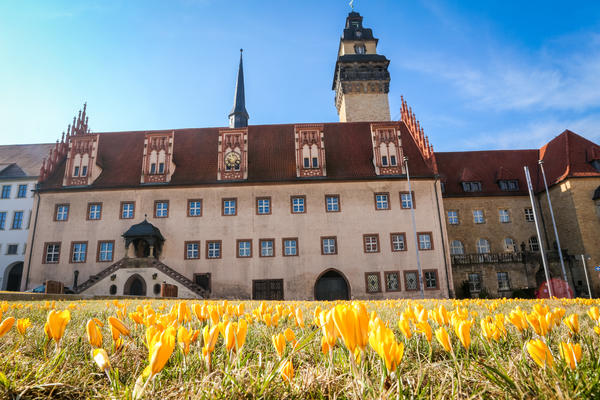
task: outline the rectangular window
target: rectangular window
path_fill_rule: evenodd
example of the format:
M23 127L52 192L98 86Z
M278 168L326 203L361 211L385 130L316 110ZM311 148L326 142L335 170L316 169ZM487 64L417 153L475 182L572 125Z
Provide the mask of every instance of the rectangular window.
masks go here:
M45 243L45 247L43 263L57 263L59 262L60 252L60 246L61 246L60 242L56 243Z
M169 201L167 200L159 200L155 201L155 217L158 218L167 218L169 213Z
M199 250L200 246L200 242L198 241L186 241L185 244L185 252L184 257L186 260L193 259L198 259L200 258L200 254Z
M207 241L206 244L206 257L209 259L216 259L221 258L221 242L220 240L218 241Z
M410 271L404 271L405 290L408 291L415 291L419 290L419 286L418 273L417 271L412 270Z
M318 168L318 159L317 157L313 157L312 160L312 168Z
M337 238L335 237L321 237L321 250L323 255L332 255L337 254Z
M269 279L265 280L252 280L252 300L283 300L284 296L283 285L283 279Z
M11 229L22 229L23 220L23 216L24 212L22 211L15 211L13 215L13 218L12 225Z
M269 197L260 197L256 198L256 213L259 215L266 215L271 214L271 198Z
M150 174L156 174L156 163L151 163L150 170Z
M376 210L389 210L390 208L389 197L389 193L375 193L375 206Z
M458 211L456 210L449 210L448 212L447 210L448 222L448 223L452 225L459 224Z
M473 210L473 220L475 224L480 224L485 223L485 219L483 210Z
M510 223L510 217L509 210L507 209L500 209L499 212L499 219L501 223Z
M121 207L120 218L123 219L133 219L135 214L135 202L121 202Z
M400 282L399 273L397 272L386 272L384 273L385 277L385 283L386 291L391 292L400 291Z
M380 272L367 272L366 274L365 272L366 288L366 292L369 293L376 293L381 292L380 276Z
M102 241L98 242L98 248L97 261L100 262L109 262L113 261L114 241Z
M163 163L159 163L158 173L161 174L163 174L165 169L165 164Z
M202 216L202 200L200 199L191 199L193 200L188 200L188 216L193 217L198 217Z
M306 211L306 207L305 205L306 201L306 197L304 196L291 196L291 212L296 214L299 213L305 213Z
M26 184L22 184L18 186L18 192L17 197L20 198L25 198L27 195L27 186Z
M499 272L497 273L498 285L498 290L503 291L510 290L510 286L508 273L506 272Z
M4 230L5 229L6 219L7 213L5 212L0 212L0 230Z
M74 177L78 177L79 175L79 171L80 167L79 166L75 166L73 174Z
M245 258L252 257L252 240L250 239L239 239L241 240L237 240L237 257L240 258Z
M524 211L525 216L525 220L528 222L534 222L534 216L533 209L531 208L525 208Z
M475 181L473 182L462 182L463 191L466 192L480 192L482 191L482 187L481 182Z
M260 257L273 257L274 255L274 239L261 239L259 240L260 246Z
M438 289L438 287L437 270L424 270L424 279L425 289L428 290Z
M88 203L88 215L87 219L90 220L101 220L102 203Z
M414 191L413 193L405 192L400 192L401 208L404 209L409 209L414 207L417 208L413 205L415 204L414 199Z
M481 275L478 273L469 273L468 276L469 288L470 292L477 292L481 291Z
M499 186L502 191L518 191L519 187L518 180L501 180L499 181L498 182Z
M282 240L283 256L297 256L298 254L298 239L296 238L284 238Z
M310 169L310 159L307 157L306 156L303 160L303 164L304 168L308 169L309 167Z
M326 212L339 212L340 210L340 199L339 195L326 195L325 198Z
M57 221L66 221L68 220L69 212L69 204L57 204L55 207L55 215L54 220Z
M384 167L388 166L388 160L386 155L384 155L381 157L382 161L382 166L384 166Z
M82 177L86 177L87 175L87 166L82 166L81 175Z
M405 234L403 233L392 233L390 234L391 240L391 247L393 252L404 251L406 250Z
M394 155L390 155L390 164L391 166L395 166L397 165L396 156Z
M9 244L7 247L7 255L16 255L18 251L18 245L16 244Z
M71 262L74 263L85 263L86 261L87 249L87 242L72 242L71 247Z
M377 234L365 234L366 235L363 235L364 253L375 253L379 252L379 235Z
M1 198L4 199L10 199L11 185L3 185L2 188Z
M236 208L237 199L233 198L226 198L222 199L222 215L225 216L233 216L237 215L237 206Z
M419 246L419 250L433 250L432 233L430 232L420 232L416 235L418 236Z

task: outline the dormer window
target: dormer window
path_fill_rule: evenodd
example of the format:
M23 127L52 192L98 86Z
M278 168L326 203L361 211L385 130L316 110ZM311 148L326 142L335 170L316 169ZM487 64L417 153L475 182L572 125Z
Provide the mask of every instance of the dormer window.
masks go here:
M482 186L481 182L477 181L472 181L470 182L462 182L463 191L466 192L481 192L482 190Z
M325 155L323 129L322 125L297 125L295 133L296 145L297 177L307 177L326 176L325 165Z
M373 150L373 158L377 175L398 175L402 174L402 169L398 164L399 157L402 157L402 152L400 134L395 125L377 125L373 124L371 127Z
M141 183L164 183L169 182L171 177L174 172L175 166L172 160L174 137L174 132L169 133L150 133L146 135L144 146L144 153L142 169Z
M519 185L518 180L499 180L498 183L499 186L502 191L518 191L519 189Z
M63 186L76 186L89 185L100 175L101 171L100 167L96 164L97 148L99 139L99 135L85 134L86 135L74 136L70 138L65 171L63 182Z

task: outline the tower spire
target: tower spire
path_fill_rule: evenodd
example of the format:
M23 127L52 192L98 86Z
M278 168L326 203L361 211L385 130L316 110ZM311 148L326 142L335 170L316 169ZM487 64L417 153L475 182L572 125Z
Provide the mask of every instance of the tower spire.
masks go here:
M234 104L229 116L229 128L236 128L247 127L249 116L245 106L245 93L244 86L243 65L243 61L242 57L243 49L240 49L240 59L234 99Z

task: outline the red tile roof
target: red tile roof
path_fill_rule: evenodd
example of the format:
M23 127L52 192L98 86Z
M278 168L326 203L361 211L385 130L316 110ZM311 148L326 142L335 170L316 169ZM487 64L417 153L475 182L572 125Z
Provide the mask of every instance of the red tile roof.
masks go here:
M253 183L264 182L285 182L319 180L384 179L389 177L376 175L373 163L373 155L370 122L354 122L350 123L323 123L327 176L323 178L296 178L296 168L294 134L294 124L276 125L257 125L248 127L248 178L245 182ZM228 181L217 181L218 131L225 128L201 128L158 131L151 132L174 132L174 142L173 161L176 166L169 185L187 185L224 183ZM149 131L135 131L131 132L111 132L99 133L98 164L102 166L102 173L89 188L101 188L141 186L140 179L145 135ZM427 163L405 124L399 120L390 124L396 124L400 130L404 155L408 156L411 176L418 177L434 177L434 170ZM54 172L42 183L42 189L61 189L64 172L64 160L60 160Z
M436 158L441 178L445 185L445 197L472 197L494 195L528 195L523 167L528 165L536 193L544 188L540 169L538 165L538 160L543 159L548 185L550 186L570 177L600 177L600 171L595 170L590 163L596 155L600 155L600 146L570 131L566 130L540 149L524 150L511 150L456 152L436 152ZM519 181L519 191L501 191L497 180L509 180L515 179ZM480 181L482 185L482 192L464 192L461 183L465 181Z

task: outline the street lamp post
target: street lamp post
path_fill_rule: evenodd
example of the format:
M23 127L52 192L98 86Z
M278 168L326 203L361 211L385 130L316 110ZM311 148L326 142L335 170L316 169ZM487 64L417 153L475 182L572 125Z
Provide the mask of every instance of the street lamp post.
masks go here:
M591 299L592 297L592 295L589 280L586 263L586 256L583 254L581 254L581 258L583 263L583 267L587 285L589 298Z

